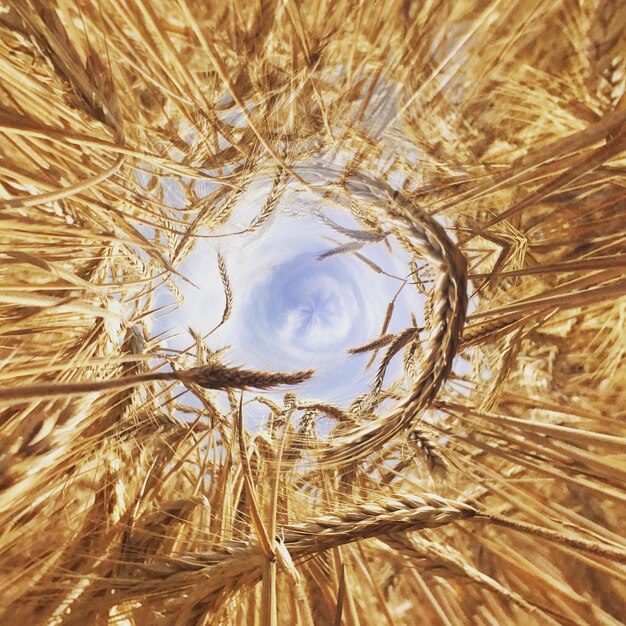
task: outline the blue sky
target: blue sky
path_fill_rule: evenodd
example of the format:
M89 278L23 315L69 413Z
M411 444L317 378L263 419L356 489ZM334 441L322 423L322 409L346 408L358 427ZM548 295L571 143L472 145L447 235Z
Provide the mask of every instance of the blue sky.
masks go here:
M217 267L217 251L225 257L234 295L233 311L230 319L205 340L212 349L232 346L223 357L225 363L263 370L288 371L313 368L317 371L313 379L295 389L300 397L323 400L346 406L353 398L366 390L376 366L365 372L364 367L370 355L348 355L347 350L379 336L387 307L402 283L397 279L377 273L352 253L338 254L319 260L321 254L353 241L320 218L320 213L345 228L364 230L347 210L323 203L320 196L293 187L284 196L271 218L254 232L230 237L197 239L193 252L178 269L197 286L178 281L184 300L183 304L159 318L159 330L169 330L168 348L185 349L193 342L185 330L190 326L202 334L209 333L221 319L225 299ZM259 212L271 185L271 179L255 181L242 197L228 222L218 233L237 232L245 228ZM408 272L408 254L390 237L391 252L383 242L366 244L359 252L390 274L404 278ZM389 333L411 326L411 312L422 319L423 299L412 284L407 284L398 297ZM171 299L164 286L157 297L157 306ZM280 397L288 390L284 388L273 394Z

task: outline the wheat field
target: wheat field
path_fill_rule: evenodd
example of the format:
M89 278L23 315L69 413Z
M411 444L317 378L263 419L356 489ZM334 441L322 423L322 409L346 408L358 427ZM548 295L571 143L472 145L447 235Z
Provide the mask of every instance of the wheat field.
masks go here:
M626 2L622 0L308 0L0 0L0 623L4 625L304 625L618 625L626 622ZM338 239L316 264L350 261L375 276L389 275L366 251L386 246L406 260L399 288L418 293L422 306L398 328L399 300L377 292L367 297L385 312L372 335L349 348L348 363L366 361L367 388L343 386L348 401L308 396L307 385L320 375L313 360L293 367L251 316L245 335L259 340L271 366L261 368L210 343L246 307L231 250L250 248L283 214L305 204L347 215L358 226L349 228L321 215ZM202 252L214 256L217 301L208 333L175 317L188 300L189 268ZM254 218L219 240L244 208ZM294 251L305 245L306 231L290 233Z

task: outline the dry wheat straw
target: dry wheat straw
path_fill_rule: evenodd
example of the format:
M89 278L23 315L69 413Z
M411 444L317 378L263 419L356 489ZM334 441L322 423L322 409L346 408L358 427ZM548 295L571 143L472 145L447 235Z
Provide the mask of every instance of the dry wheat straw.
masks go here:
M624 329L626 62L624 51L626 1L614 0L381 2L233 2L194 0L7 0L0 9L0 620L3 624L98 625L298 624L413 625L417 616L428 624L622 624L626 582L624 555L626 516ZM169 320L157 290L180 296L172 279L200 245L223 232L244 202L260 206L238 245L270 225L275 211L298 202L300 190L320 196L314 212L324 220L325 202L354 213L359 229L325 223L350 242L388 246L394 238L411 257L405 277L388 277L427 296L424 330L404 349L404 377L376 395L359 393L344 406L291 394L282 403L266 396L260 432L249 432L234 388L305 381L309 372L280 375L222 367L192 328L196 354L172 354L152 324ZM361 348L376 354L399 337L386 331L399 312L391 300L381 335ZM147 373L147 358L176 364L189 357L200 367L178 372ZM376 275L386 273L349 243L342 248ZM228 311L240 301L227 287L226 258L219 268ZM472 311L464 328L466 281L472 281ZM333 444L319 419L323 415L338 423ZM371 414L387 399L399 404L381 417ZM173 206L164 183L180 191L180 208ZM225 389L230 404L223 408L210 389ZM194 406L180 400L182 389L179 380L194 394ZM393 494L434 491L450 499ZM427 455L426 463L415 463L416 447ZM465 360L450 371L458 348Z

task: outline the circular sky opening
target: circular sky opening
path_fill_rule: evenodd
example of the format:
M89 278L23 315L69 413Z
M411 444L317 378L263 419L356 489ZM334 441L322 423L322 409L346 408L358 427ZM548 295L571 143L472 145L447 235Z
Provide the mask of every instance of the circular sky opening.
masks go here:
M167 336L166 348L176 353L192 354L194 350L188 328L227 364L268 371L316 370L312 379L293 389L280 389L267 395L281 398L286 391L347 407L358 396L367 392L375 378L378 365L372 358L374 351L350 352L377 338L399 332L408 327L423 325L424 299L411 272L411 257L395 236L366 227L348 210L297 184L287 183L277 194L275 181L268 177L254 181L236 203L228 219L216 229L203 231L178 271L187 279L176 281L177 294L163 287L157 295L157 307L175 303L158 321L158 330ZM386 372L386 383L403 371L401 359L395 359Z

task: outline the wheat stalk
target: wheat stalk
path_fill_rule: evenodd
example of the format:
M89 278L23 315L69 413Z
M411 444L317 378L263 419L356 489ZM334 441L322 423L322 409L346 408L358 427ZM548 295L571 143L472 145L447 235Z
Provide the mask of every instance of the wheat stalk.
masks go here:
M266 389L281 385L290 385L299 384L309 379L313 374L312 370L290 373L254 371L224 366L218 363L210 363L203 366L172 372L149 373L129 376L113 380L70 383L45 383L4 389L0 390L0 401L11 403L55 398L114 390L125 389L149 382L162 381L179 381L189 385L197 385L204 388L217 390L254 388L255 389Z

